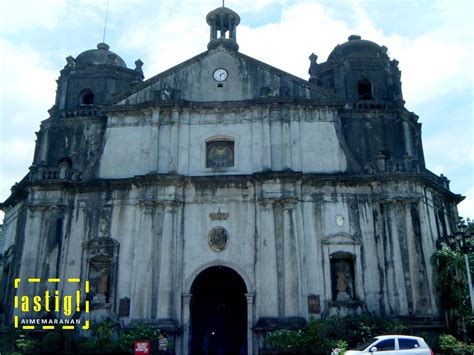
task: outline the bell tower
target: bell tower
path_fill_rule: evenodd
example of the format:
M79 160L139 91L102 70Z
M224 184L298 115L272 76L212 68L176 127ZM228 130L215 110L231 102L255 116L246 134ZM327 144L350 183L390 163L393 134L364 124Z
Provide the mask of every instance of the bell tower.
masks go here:
M223 6L208 13L206 20L210 27L210 41L208 45L209 50L216 48L219 46L223 46L229 49L237 51L239 47L236 40L236 27L240 24L240 19L239 15L230 9Z

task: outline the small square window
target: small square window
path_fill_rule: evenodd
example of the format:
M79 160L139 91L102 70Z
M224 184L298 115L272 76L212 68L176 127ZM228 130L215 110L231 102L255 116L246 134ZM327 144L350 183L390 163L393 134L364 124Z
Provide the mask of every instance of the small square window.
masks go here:
M221 140L219 141L211 141L206 143L206 168L226 168L234 166L234 142L229 140Z

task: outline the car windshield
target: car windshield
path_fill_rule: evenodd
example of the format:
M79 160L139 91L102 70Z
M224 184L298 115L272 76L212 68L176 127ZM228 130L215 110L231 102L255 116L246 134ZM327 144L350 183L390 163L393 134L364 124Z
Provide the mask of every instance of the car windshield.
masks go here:
M377 338L372 338L372 339L356 348L356 350L361 351L365 350L368 346L372 344L379 339Z

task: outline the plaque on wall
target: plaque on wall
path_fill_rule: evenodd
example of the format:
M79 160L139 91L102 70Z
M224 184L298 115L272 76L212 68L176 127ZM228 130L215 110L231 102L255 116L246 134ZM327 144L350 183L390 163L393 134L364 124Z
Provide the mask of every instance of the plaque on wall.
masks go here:
M222 251L226 248L229 239L227 230L225 228L221 227L214 227L210 232L208 238L209 245L211 249L218 252Z
M126 297L119 300L119 312L118 316L121 317L128 317L130 314L130 299Z
M212 141L206 143L206 168L225 168L234 166L234 141Z
M308 312L311 314L319 314L321 313L320 304L320 296L318 295L309 295L308 298Z

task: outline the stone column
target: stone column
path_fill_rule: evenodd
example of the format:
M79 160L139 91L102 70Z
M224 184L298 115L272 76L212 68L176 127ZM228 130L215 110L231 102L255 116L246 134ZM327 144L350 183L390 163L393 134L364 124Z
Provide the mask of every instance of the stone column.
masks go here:
M182 296L182 315L183 337L183 345L182 343L183 354L187 354L189 353L190 327L190 304L192 296L190 293L183 293Z
M284 275L284 317L298 316L300 291L299 293L300 282L298 250L297 235L296 227L294 217L294 209L297 202L294 198L289 198L281 201L283 208L283 246L284 263L283 267Z
M431 264L429 257L425 257L422 239L421 228L419 222L419 218L417 202L413 201L405 201L404 206L406 226L407 250L407 255L401 256L408 259L411 291L410 294L413 307L412 312L416 314L419 313L425 314L429 313L433 300L429 297L431 296L428 273L426 266L426 261ZM406 275L408 270L404 270ZM407 287L408 282L406 281Z
M264 109L262 112L262 155L263 171L267 171L272 169L271 162L271 143L270 120L270 114L269 109Z
M278 316L278 283L277 268L276 251L275 228L273 205L273 200L269 199L264 199L259 202L262 206L260 234L260 243L259 248L260 252L259 259L259 272L258 276L259 280L258 293L258 308L259 317L274 317Z
M152 279L153 271L152 273L153 264L154 238L153 217L155 210L155 206L153 202L144 202L142 206L143 211L140 220L140 229L138 233L138 237L134 245L135 253L133 261L133 273L134 277L133 286L131 297L131 318L142 319L151 317L152 286L153 284Z
M291 153L290 130L290 119L287 115L287 117L282 118L282 166L284 170L292 169L291 168ZM286 114L289 115L288 111Z
M164 204L164 216L162 238L160 257L160 274L158 290L158 300L157 319L167 319L176 318L175 311L174 299L173 295L175 282L175 228L174 224L175 206L174 202L169 201Z
M151 140L150 144L151 148L150 157L150 171L158 172L158 161L160 158L160 144L159 140L160 134L160 110L153 110L153 113L151 117Z
M170 138L169 173L174 174L177 172L178 162L178 133L179 119L180 113L175 106L172 112L172 118L171 116L172 122L171 129Z
M253 323L253 311L254 297L254 293L246 293L245 296L246 296L247 304L247 354L249 355L253 355L253 333L252 329Z
M403 122L403 126L405 145L405 150L408 155L413 156L415 155L413 141L413 137L411 131L410 123L405 121Z
M49 129L47 130L42 131L40 138L39 136L40 144L39 156L37 162L39 164L41 164L46 163L47 159L48 148L49 134Z
M24 246L23 251L19 250L16 252L23 252L21 256L21 263L20 274L14 278L20 278L19 286L16 295L20 296L27 295L31 296L37 294L39 285L39 283L28 283L28 278L41 278L42 263L38 260L40 245L40 241L44 238L42 237L43 231L44 208L37 206L28 206L28 215L24 235ZM16 309L14 314L18 314Z
M305 112L303 108L296 109L289 109L290 115L290 140L291 162L291 168L296 171L302 171L302 165L301 136L300 131L301 121L304 121L305 116ZM293 144L294 141L297 144Z

